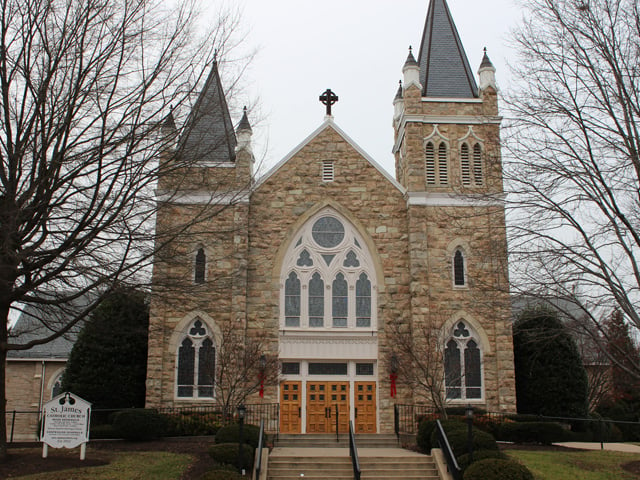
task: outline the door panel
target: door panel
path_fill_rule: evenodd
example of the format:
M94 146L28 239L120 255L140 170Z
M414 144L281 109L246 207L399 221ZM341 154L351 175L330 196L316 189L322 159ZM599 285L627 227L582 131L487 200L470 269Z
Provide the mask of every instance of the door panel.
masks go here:
M376 382L355 382L354 388L355 388L354 402L355 412L355 429L356 433L377 433L376 424Z
M282 382L280 386L280 431L283 433L301 433L301 408L302 404L301 393L301 381L289 381L287 382Z
M307 433L335 433L336 429L336 404L338 408L338 427L340 432L344 433L348 432L349 412L349 382L307 382Z

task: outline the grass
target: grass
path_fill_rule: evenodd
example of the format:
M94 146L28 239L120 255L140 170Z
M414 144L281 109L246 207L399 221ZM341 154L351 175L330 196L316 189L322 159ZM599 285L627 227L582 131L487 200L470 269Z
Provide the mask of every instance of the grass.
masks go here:
M621 465L628 462L640 460L640 455L636 454L607 451L578 451L574 452L558 451L541 451L511 450L507 452L509 456L518 460L529 468L534 475L536 480L626 480L637 479L638 477L622 469Z
M109 465L95 467L49 472L17 477L14 479L25 480L140 480L144 479L163 480L178 480L192 460L191 455L162 452L117 452Z

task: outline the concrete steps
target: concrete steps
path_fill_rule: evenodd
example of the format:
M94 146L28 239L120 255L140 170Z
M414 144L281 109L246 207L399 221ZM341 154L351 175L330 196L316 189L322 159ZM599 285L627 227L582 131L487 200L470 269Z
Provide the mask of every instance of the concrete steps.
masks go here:
M340 434L337 442L335 434L303 434L299 435L285 434L280 434L276 442L276 446L285 447L308 448L348 448L348 434ZM398 442L396 436L392 434L356 434L356 443L358 448L393 448L398 446Z
M268 480L300 480L301 478L319 480L353 480L353 473L346 435L337 442L335 435L281 435L276 446L269 455L268 468ZM395 435L359 435L356 441L363 480L440 480L433 457L398 448Z

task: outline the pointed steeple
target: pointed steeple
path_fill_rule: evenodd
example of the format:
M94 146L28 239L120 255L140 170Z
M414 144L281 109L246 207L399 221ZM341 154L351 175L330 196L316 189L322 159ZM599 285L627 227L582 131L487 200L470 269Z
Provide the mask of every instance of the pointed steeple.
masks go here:
M420 82L423 87L423 97L440 97L473 98L478 96L476 82L447 4L445 0L430 0L418 61L420 68Z
M187 120L184 136L180 139L180 148L186 158L196 163L201 162L209 164L226 163L235 161L235 148L237 144L235 133L227 105L218 70L217 61L214 60L213 66L193 109Z
M481 91L490 86L496 90L497 90L495 75L496 70L489 58L485 46L484 50L484 54L478 71L480 80L480 83L479 87Z

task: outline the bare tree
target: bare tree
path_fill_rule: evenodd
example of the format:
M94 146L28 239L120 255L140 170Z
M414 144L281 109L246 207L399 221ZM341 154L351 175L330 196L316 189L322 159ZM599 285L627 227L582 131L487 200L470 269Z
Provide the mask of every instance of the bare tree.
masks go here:
M640 330L640 312L636 307L640 298L640 92L640 7L636 0L525 0L525 22L514 35L520 54L515 72L518 81L506 100L511 121L507 133L507 157L505 177L510 193L509 216L511 228L512 281L516 289L544 298L556 297L569 298L578 307L564 313L584 322L596 341L607 340L601 322L613 308L618 308L636 331ZM640 379L640 365L635 358L634 363L621 366L629 373Z
M222 337L217 356L216 379L216 402L225 415L231 415L235 410L236 406L245 402L250 395L258 393L266 386L277 384L279 367L277 356L264 354L265 348L259 339L245 336L245 331L239 331L231 325L227 325L222 332Z
M198 13L192 0L170 9L161 0L3 0L0 9L0 323L0 417L5 418L5 361L8 350L28 349L65 333L94 309L115 284L142 284L149 279L151 260L173 237L188 230L185 224L163 232L161 239L154 234L155 199L154 191L158 178L188 167L194 156L180 155L180 150L172 147L179 132L163 122L172 107L179 121L187 112L218 50L218 58L229 58L238 21L237 15L221 15L204 36L196 36L193 26ZM26 342L8 334L10 310L52 313L38 316L44 335ZM4 421L0 422L0 460L6 456L6 432Z
M443 336L440 327L436 328L433 321L413 328L418 331L411 331L406 324L397 323L392 326L392 334L395 359L390 357L386 359L390 370L397 370L398 379L409 387L415 396L415 400L431 405L446 418L446 408L447 404L443 347ZM457 379L450 378L449 380L454 383Z

